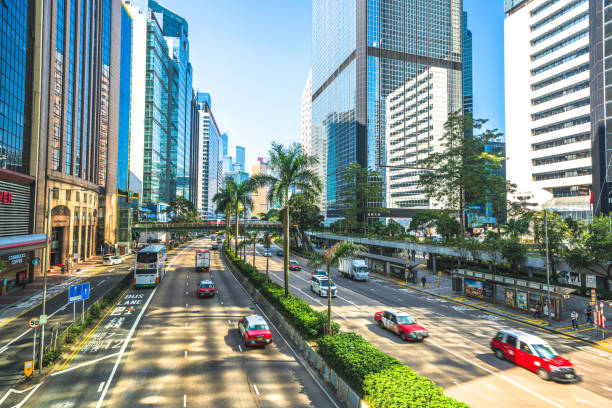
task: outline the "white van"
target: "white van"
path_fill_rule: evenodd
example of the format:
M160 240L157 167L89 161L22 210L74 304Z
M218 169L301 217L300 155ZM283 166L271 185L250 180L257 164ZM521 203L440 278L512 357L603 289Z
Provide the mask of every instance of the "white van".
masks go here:
M329 282L328 276L312 275L311 280L311 290L321 296L328 296L327 290L329 286L328 280ZM337 296L337 289L335 283L331 280L331 296L333 297Z

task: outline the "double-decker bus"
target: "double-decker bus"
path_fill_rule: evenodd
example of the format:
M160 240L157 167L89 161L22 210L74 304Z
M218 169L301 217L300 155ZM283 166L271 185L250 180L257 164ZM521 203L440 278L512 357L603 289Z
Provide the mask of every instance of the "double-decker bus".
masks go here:
M137 252L136 261L134 267L134 287L156 287L161 281L165 275L166 249L164 245L151 245Z

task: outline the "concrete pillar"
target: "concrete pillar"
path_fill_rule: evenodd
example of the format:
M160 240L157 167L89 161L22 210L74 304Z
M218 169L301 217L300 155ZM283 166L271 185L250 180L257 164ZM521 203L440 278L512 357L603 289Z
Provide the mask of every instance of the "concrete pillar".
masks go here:
M386 261L384 261L385 263L385 274L386 276L390 276L390 262Z
M436 254L431 254L432 256L432 269L434 274L438 273L437 272L436 258Z

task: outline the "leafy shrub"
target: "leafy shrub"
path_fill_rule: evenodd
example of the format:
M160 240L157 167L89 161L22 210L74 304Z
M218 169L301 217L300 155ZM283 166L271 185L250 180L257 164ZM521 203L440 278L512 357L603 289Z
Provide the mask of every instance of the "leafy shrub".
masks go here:
M467 408L468 405L445 395L442 389L430 380L417 374L407 366L401 365L395 365L382 371L368 375L363 384L364 393L366 402L372 407L399 408L423 407L438 408Z
M356 391L363 394L363 385L365 380L368 375L378 373L388 368L395 366L403 366L400 362L394 358L384 353L368 342L364 338L357 334L350 332L348 333L342 333L334 337L326 336L321 338L317 341L319 353L332 368Z

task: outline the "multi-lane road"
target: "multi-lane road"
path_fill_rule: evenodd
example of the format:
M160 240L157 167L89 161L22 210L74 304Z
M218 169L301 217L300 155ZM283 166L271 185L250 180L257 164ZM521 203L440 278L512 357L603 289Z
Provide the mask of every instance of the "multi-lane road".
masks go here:
M356 282L342 278L334 269L331 276L338 288L338 297L333 300L334 319L345 329L358 333L385 352L397 358L420 374L431 378L449 394L476 407L504 406L521 407L587 407L612 405L612 354L571 338L560 336L432 296L428 296L374 277L368 282ZM541 380L533 373L505 361L498 360L490 350L490 340L500 328L514 328L534 334L546 340L572 361L583 380L576 384L560 384ZM430 332L430 337L421 343L406 343L394 334L379 328L373 318L375 311L400 309L409 313ZM320 310L327 309L327 300L310 291L310 269L306 267L301 271L290 273L291 292ZM272 278L282 286L282 258L273 255L269 263ZM266 262L262 247L258 247L256 261L259 271L265 271ZM299 259L304 267L305 260ZM251 262L250 254L246 259Z
M198 240L169 254L168 274L157 289L131 289L123 293L119 301L71 354L37 387L19 394L13 393L5 406L12 406L27 398L23 407L138 407L142 406L197 407L329 407L340 406L329 391L305 365L279 332L272 326L274 342L265 348L245 349L237 329L237 321L242 316L262 313L247 293L224 265L218 253L212 250L210 273L195 272L195 249L210 244L209 240ZM198 282L204 279L212 279L219 293L215 297L199 299L197 295Z

